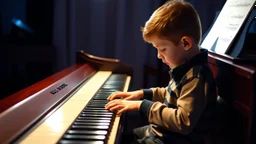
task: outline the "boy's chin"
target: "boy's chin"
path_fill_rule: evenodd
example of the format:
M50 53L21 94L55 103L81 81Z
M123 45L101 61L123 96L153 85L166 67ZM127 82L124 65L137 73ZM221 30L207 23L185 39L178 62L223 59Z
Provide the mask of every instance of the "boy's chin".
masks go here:
M164 63L170 68L172 68L170 64Z
M172 69L176 67L174 65L166 64L170 69Z
M164 65L165 63L169 68L173 68L172 67L170 64L163 61Z

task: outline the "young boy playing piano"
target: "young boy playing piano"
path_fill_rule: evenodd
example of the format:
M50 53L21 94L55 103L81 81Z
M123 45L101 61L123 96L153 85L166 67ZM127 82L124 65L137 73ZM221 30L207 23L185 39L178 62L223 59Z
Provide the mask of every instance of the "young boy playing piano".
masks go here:
M109 103L104 107L111 111L117 111L117 115L128 111L138 111L144 118L148 120L149 125L134 129L134 132L138 139L137 143L164 143L168 144L181 143L196 143L194 144L204 143L204 138L211 120L214 114L216 99L216 88L214 78L207 61L208 51L199 47L202 33L200 20L198 14L190 3L180 0L173 0L167 2L155 11L142 29L143 38L147 42L151 43L157 50L158 54L157 57L170 67L170 81L168 86L164 88L154 88L139 90L131 92L115 92L108 97Z

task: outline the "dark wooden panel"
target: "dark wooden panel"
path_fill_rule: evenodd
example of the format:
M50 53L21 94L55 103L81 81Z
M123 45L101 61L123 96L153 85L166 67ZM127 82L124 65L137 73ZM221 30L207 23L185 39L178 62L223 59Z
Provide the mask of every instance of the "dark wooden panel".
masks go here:
M227 103L228 107L228 111L226 115L229 122L227 125L229 125L227 132L233 137L225 137L229 140L222 140L224 141L228 141L230 142L247 144L253 136L251 132L252 128L254 112L255 102L254 98L255 96L255 72L256 68L255 65L246 63L234 63L230 57L209 52L208 60L215 77L218 89L218 93Z

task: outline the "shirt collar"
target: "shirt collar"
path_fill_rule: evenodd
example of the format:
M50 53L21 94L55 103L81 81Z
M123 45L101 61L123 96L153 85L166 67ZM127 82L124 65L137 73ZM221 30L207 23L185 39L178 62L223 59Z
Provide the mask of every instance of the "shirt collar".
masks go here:
M208 50L206 49L202 49L201 47L200 52L200 53L192 57L192 58L173 69L172 69L169 71L170 77L174 79L174 81L177 81L181 79L193 66L202 64L207 63L208 63Z

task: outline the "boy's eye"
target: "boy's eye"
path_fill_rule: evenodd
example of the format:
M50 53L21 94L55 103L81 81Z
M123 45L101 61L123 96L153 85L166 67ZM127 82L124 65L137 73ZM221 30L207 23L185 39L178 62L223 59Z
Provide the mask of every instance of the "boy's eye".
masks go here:
M165 49L160 49L160 51L165 51L167 49L163 48Z

